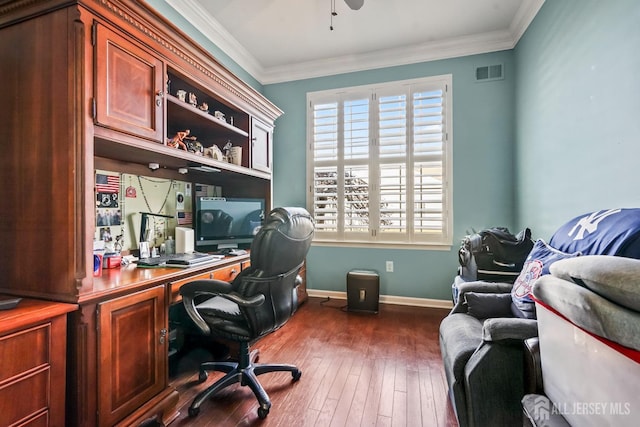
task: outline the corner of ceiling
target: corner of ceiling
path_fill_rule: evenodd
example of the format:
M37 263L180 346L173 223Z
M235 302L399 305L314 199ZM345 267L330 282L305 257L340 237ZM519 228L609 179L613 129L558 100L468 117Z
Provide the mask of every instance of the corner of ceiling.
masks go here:
M510 25L509 29L512 35L513 43L513 47L515 47L541 8L545 1L546 0L524 0Z

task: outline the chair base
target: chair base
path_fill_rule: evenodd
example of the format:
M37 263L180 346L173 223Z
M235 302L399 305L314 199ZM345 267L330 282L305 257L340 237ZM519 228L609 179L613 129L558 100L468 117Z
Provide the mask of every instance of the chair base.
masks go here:
M221 390L233 384L238 383L242 386L249 386L259 402L258 415L260 419L264 419L268 415L271 405L269 397L257 378L258 375L271 372L284 371L291 372L294 382L300 379L302 373L296 366L287 364L264 364L256 363L260 353L256 350L250 352L248 343L242 342L240 346L240 362L205 362L200 365L199 382L204 382L208 376L207 371L225 372L225 375L195 397L188 411L190 417L197 416L203 402Z

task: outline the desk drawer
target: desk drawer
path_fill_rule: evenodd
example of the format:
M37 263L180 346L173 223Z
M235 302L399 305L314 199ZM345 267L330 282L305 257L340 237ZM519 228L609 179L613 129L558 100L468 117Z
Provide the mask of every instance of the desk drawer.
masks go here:
M49 407L48 394L50 379L50 372L48 367L39 371L5 384L0 387L0 425L5 426L9 426L34 414L45 410Z
M241 266L239 262L231 265L213 270L208 272L199 274L188 278L176 281L171 283L171 303L175 303L181 301L181 297L179 293L180 288L185 284L197 280L202 280L215 279L230 282L238 275L241 270Z
M44 324L12 334L4 336L0 338L0 359L2 363L0 370L0 385L4 382L24 373L42 366L49 364L50 330L50 324Z

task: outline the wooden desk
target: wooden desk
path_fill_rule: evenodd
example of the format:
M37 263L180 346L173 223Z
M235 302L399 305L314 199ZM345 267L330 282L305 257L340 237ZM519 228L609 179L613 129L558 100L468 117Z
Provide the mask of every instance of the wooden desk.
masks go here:
M160 425L167 425L177 417L178 394L168 381L169 337L169 325L168 314L170 305L179 302L179 287L193 279L214 277L223 280L232 281L249 262L249 254L186 268L139 268L134 265L119 268L102 270L101 276L94 279L93 284L80 298L80 308L71 318L69 349L70 367L69 379L70 399L74 404L69 406L67 426L136 426L153 419Z
M2 363L0 370L0 425L24 425L61 426L65 425L65 394L67 313L77 310L77 305L28 299L23 299L14 309L0 311L0 359Z

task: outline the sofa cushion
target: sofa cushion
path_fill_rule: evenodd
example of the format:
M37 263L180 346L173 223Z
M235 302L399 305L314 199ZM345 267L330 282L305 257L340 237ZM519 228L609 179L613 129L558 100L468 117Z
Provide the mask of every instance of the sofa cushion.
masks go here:
M562 259L580 256L579 252L569 254L556 249L547 244L544 240L538 239L528 257L521 272L514 284L511 293L512 300L513 304L512 309L513 313L516 317L531 318L535 318L535 305L530 295L533 284L537 279L543 275L549 274L549 267L555 262Z
M640 350L640 313L621 306L602 297L589 289L552 275L545 275L536 282L533 288L533 294L536 299L555 310L577 326L595 335L602 337L626 347L636 350Z
M559 261L552 266L550 271L555 276L585 286L603 297L627 308L640 312L640 260L614 256L592 255Z
M497 317L512 317L511 310L511 295L508 293L485 293L467 292L464 295L466 301L468 314L478 319L483 319Z

